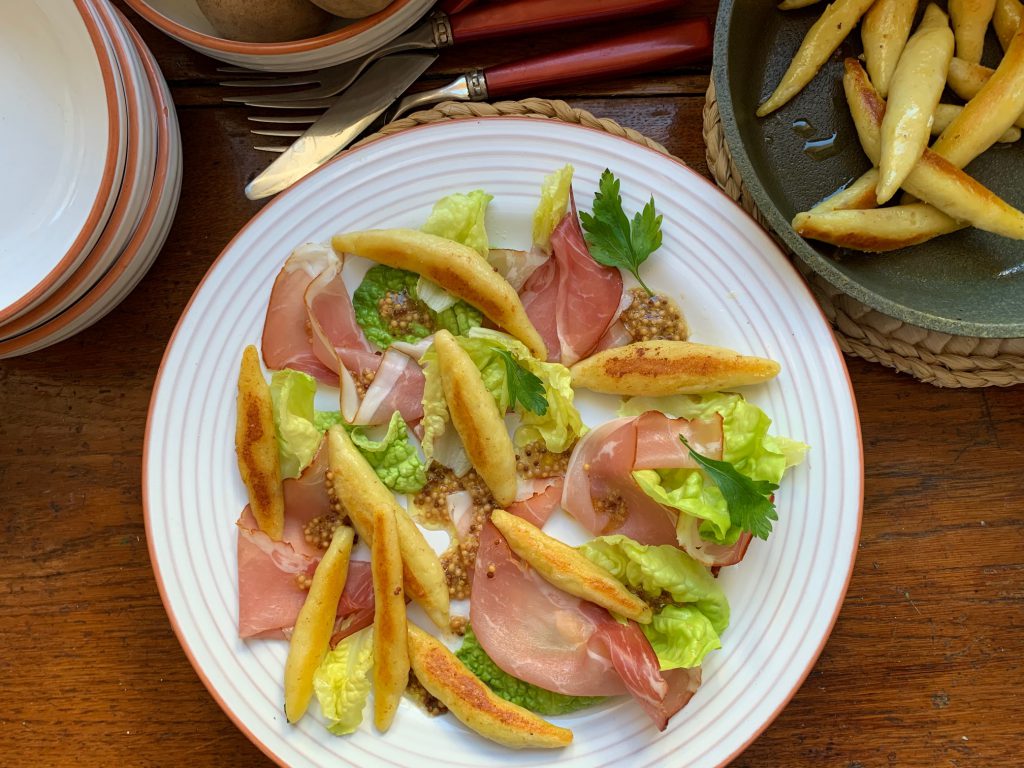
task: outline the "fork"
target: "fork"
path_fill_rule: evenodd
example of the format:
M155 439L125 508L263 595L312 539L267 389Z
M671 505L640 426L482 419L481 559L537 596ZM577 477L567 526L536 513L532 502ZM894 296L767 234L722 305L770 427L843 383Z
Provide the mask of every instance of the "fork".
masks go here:
M509 0L503 3L466 10L467 0L450 0L444 7L454 9L451 14L439 11L411 30L362 58L307 73L278 77L224 80L219 84L231 88L291 88L310 86L303 89L274 94L247 94L224 96L224 101L265 108L298 109L327 109L333 102L332 98L343 91L377 59L393 53L414 50L440 50L455 44L527 32L537 32L620 17L641 15L681 7L681 0ZM247 70L230 67L217 70L229 74L253 74Z

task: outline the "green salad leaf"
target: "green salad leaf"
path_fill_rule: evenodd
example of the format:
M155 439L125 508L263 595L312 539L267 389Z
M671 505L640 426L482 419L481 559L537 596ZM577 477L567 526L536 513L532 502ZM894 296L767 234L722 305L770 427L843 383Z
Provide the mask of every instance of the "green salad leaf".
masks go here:
M485 222L486 211L493 197L482 190L475 190L468 193L457 193L448 195L437 202L421 230L426 233L436 235L460 243L476 250L485 259L489 251L489 245Z
M722 646L719 637L729 625L730 610L724 591L708 570L680 549L669 545L643 545L625 536L614 535L597 538L578 547L579 551L597 565L605 569L625 585L652 601L670 598L670 602L658 611L650 624L640 626L657 654L662 669L698 666L708 652Z
M371 671L373 660L372 627L368 627L345 638L332 650L327 653L314 675L314 691L324 715L329 721L328 729L337 736L354 732L362 721L363 713L371 688Z
M700 532L703 538L718 544L728 546L734 544L742 532L741 528L733 524L726 500L718 486L707 476L699 470L687 469L671 469L667 470L636 470L632 472L633 478L645 493L660 504L701 520Z
M543 384L537 376L523 368L507 350L498 349L494 351L504 362L506 373L506 386L508 399L514 408L516 403L521 404L523 408L543 417L547 412L548 406Z
M314 401L317 385L313 377L299 371L285 369L273 372L270 388L281 472L282 478L297 478L301 472L313 459L320 444L323 433L314 423L315 417Z
M621 268L631 272L648 294L653 295L640 276L639 268L662 243L661 225L663 217L656 213L653 195L641 212L636 213L631 222L623 209L619 181L607 168L602 175L592 208L592 213L580 212L580 218L586 241L594 260L605 266Z
M556 693L525 682L508 674L499 668L481 647L471 628L467 628L463 644L455 654L468 668L496 694L506 700L542 715L549 716L565 714L594 705L604 700L600 697L577 697Z
M567 165L544 178L541 191L541 198L535 211L533 221L533 243L546 251L550 251L550 237L568 211L574 170L572 165Z
M382 440L375 441L366 436L366 427L356 427L351 429L350 434L353 442L366 459L382 482L395 493L408 494L419 492L427 482L426 468L415 447L410 441L406 423L399 412L395 410L390 421L386 435Z
M353 295L353 306L356 319L369 340L381 349L385 349L396 341L415 343L442 328L460 336L482 323L482 314L469 304L459 301L441 313L436 312L420 301L417 291L418 275L383 265L374 265L368 272ZM388 299L400 309L392 319L381 316L381 305Z

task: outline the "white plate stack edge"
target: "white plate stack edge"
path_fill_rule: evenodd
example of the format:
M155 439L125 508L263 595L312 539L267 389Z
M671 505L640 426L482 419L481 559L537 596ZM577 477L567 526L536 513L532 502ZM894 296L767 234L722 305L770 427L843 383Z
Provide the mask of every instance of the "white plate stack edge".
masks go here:
M94 324L119 304L146 274L162 248L175 213L181 185L181 144L173 102L157 63L129 22L106 0L24 0L0 30L0 66L18 77L0 81L0 140L16 148L10 184L0 191L0 316L0 359L22 355L53 345Z

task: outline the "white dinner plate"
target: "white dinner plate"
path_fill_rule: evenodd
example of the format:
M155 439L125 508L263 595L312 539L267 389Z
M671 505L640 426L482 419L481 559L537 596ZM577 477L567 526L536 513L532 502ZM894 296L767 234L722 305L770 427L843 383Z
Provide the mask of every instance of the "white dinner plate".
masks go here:
M624 139L562 123L516 119L449 121L410 130L348 153L270 202L230 243L202 281L176 328L158 374L147 424L143 482L147 532L152 561L170 619L199 676L230 717L258 746L282 765L450 766L721 766L734 757L778 714L812 668L836 619L852 569L859 533L863 480L859 426L849 378L828 326L806 286L770 238L736 205L685 165ZM575 191L580 208L589 209L601 170L609 166L620 179L625 207L636 211L652 193L664 218L664 246L643 266L645 280L680 301L695 340L780 360L782 376L746 393L773 418L775 431L810 443L808 460L786 477L778 497L779 522L768 542L755 541L743 562L720 573L733 613L720 650L706 658L703 684L694 698L660 734L628 696L554 721L574 729L574 743L562 752L511 752L479 738L449 716L431 720L404 700L391 731L381 736L366 721L352 737L335 738L310 714L294 727L283 718L282 678L287 646L281 641L237 639L236 520L247 498L236 467L233 443L237 368L244 345L258 343L272 283L289 251L303 242L324 240L339 230L422 225L433 203L446 193L483 188L494 196L487 224L494 246L529 247L532 214L543 177L568 161L576 167ZM591 427L614 416L617 399L580 393L581 411Z
M124 90L107 40L86 7L78 8L72 0L27 0L9 4L0 27L0 142L4 148L4 181L0 190L0 322L23 313L54 291L79 265L99 237L114 202L123 171L126 137Z

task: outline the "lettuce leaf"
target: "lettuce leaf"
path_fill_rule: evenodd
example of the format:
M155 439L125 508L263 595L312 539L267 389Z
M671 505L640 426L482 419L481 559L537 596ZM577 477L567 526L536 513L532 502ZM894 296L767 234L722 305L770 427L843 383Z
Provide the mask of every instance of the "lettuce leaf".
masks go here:
M489 246L485 223L486 210L493 197L482 190L477 190L467 193L457 193L446 196L435 204L421 231L449 239L474 249L483 257L487 257Z
M455 655L482 681L496 694L502 698L539 714L549 716L564 714L588 707L603 701L602 697L576 697L553 692L528 683L512 676L500 669L481 647L471 628L467 628L463 644Z
M372 627L368 627L349 636L340 642L335 649L327 653L314 675L314 690L324 716L330 721L328 729L337 736L353 733L362 721L363 711L371 689L370 673L373 661Z
M396 341L414 343L441 329L446 329L455 334L463 334L482 323L482 314L472 306L461 301L439 313L420 302L417 290L418 276L414 273L382 265L377 265L369 269L353 296L353 306L356 320L369 340L381 349L385 349ZM400 297L406 301L418 303L428 319L427 323L411 321L402 329L393 328L381 315L379 309L380 303L389 294Z
M450 420L450 416L444 394L440 374L437 356L434 346L432 344L419 360L425 378L422 402L424 414L421 420L422 430L421 447L428 461L434 457L434 444L444 433Z
M569 370L560 364L541 361L533 357L522 343L507 334L491 329L473 328L467 337L459 340L481 370L489 389L495 397L502 412L508 408L507 371L497 349L511 354L519 365L539 378L544 387L544 396L549 406L543 415L521 407L516 408L522 419L515 435L516 444L522 446L540 439L549 451L559 453L569 449L587 430L579 413L573 403L574 397Z
M535 211L533 221L533 243L546 251L550 251L550 238L552 233L564 217L568 209L574 170L572 165L567 165L547 176L542 184L541 199Z
M350 434L353 442L370 464L381 481L389 488L397 493L408 494L417 492L423 488L427 481L425 465L410 440L406 423L399 412L395 410L390 421L386 435L382 440L375 441L367 437L364 427L351 428Z
M652 410L674 417L698 419L720 414L723 421L723 460L732 464L739 473L753 480L779 484L787 469L802 462L808 449L806 444L784 437L769 434L771 420L761 409L736 393L713 393L702 395L683 395L657 398L635 397L625 401L619 415L634 416ZM648 496L681 512L680 525L687 524L683 515L700 518L700 537L718 544L729 545L735 543L743 529L732 523L725 497L705 471L679 469L664 471L645 470L634 472L633 476Z
M626 586L639 591L648 599L655 600L667 595L673 602L660 610L649 625L640 625L657 654L662 669L698 666L708 652L721 646L719 637L729 625L730 610L724 591L708 570L680 549L669 545L647 546L621 535L598 537L580 546L578 550L594 563L608 571Z
M313 459L319 447L323 433L315 423L314 399L317 385L316 380L308 374L290 369L273 372L270 386L274 421L282 478L296 478Z

